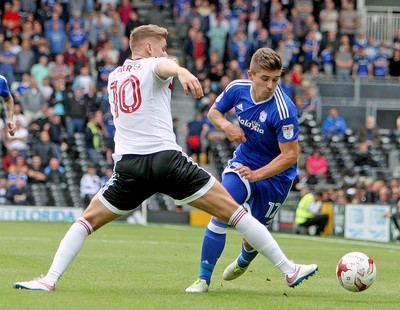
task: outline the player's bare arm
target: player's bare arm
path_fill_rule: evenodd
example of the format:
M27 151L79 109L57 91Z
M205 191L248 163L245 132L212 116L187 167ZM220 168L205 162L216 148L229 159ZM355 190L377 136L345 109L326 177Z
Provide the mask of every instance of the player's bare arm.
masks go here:
M6 120L6 124L8 132L13 137L16 131L16 127L13 120L14 114L14 101L12 96L10 95L8 98L4 99L5 107Z
M201 98L204 95L202 87L198 79L186 69L178 65L175 61L171 60L167 60L157 64L155 69L158 76L165 79L172 76L178 78L187 96L191 92L194 98L197 99Z
M227 120L224 115L219 111L216 108L214 104L210 109L208 113L208 117L209 119L217 129L222 130L224 131L228 139L232 142L240 143L245 142L246 142L246 138L244 133L240 126L234 124Z
M286 170L297 162L298 154L298 140L289 142L279 143L279 146L281 150L281 154L276 157L276 158L266 165L258 169L253 171L249 167L245 166L238 167L234 170L238 171L241 176L245 178L250 182L254 182L271 177L282 172Z

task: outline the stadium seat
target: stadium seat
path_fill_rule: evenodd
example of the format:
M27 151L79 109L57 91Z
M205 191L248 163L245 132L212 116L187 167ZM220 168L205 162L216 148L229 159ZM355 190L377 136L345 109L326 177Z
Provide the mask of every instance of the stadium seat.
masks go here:
M45 184L30 184L32 185L28 185L33 201L33 204L36 206L47 206L49 201L47 192Z
M53 203L52 205L59 207L63 207L68 206L65 196L65 191L61 189L59 185L53 184L48 184L47 187L48 190L50 195L52 198Z

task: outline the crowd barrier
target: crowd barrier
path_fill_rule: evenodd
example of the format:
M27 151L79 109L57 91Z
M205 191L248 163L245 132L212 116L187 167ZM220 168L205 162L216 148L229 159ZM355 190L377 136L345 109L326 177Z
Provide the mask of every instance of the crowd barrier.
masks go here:
M330 236L343 237L348 239L383 242L388 242L393 240L398 237L398 233L389 219L383 215L391 210L391 206L386 206L367 204L358 204L336 205L332 203L324 203L321 211L329 215L329 220L324 233L325 236ZM10 206L0 206L0 221L29 221L52 222L74 222L83 212L83 208L61 207ZM157 223L188 224L194 226L206 226L210 220L211 216L203 211L195 210L184 212L158 211L147 211L147 218L141 223ZM281 208L270 227L272 231L292 233L296 233L295 218L296 204L286 204ZM130 215L130 213L120 219L125 221Z
M73 222L82 214L83 210L82 208L62 207L48 207L26 206L0 206L0 221L29 221L52 222Z
M383 215L387 212L391 211L391 207L371 204L358 204L336 205L332 203L324 203L321 212L329 215L329 220L324 235L331 235L348 239L383 242L388 242L394 239L398 234L392 226L391 220ZM273 231L294 232L295 228L294 222L296 206L290 205L285 205L279 212L273 224Z

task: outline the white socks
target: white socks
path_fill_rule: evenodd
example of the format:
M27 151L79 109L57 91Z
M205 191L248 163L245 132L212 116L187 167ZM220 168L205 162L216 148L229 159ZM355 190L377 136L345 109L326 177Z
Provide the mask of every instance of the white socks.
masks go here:
M287 259L285 255L266 227L249 214L241 206L232 216L229 221L228 224L234 227L238 230L251 246L268 259L285 274L293 273L295 270L295 264Z
M53 262L51 266L47 275L43 279L47 284L52 285L56 284L58 280L64 272L68 267L74 258L78 253L82 247L86 239L93 231L92 227L83 217L79 217L76 221L70 228L66 234L61 242L57 251L54 257Z
M285 274L289 274L295 272L295 264L287 259L285 255L266 227L249 214L241 206L235 212L230 219L228 224L236 228L252 247L268 259ZM55 285L61 276L81 249L86 239L93 231L92 226L81 216L70 228L64 237L59 246L47 275L43 279L48 285Z

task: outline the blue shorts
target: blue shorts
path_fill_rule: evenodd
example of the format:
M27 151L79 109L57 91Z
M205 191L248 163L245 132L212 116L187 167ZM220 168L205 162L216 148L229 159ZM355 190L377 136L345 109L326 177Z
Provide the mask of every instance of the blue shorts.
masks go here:
M233 165L224 170L222 183L223 185L238 203L248 210L258 221L264 225L270 224L280 207L286 199L289 193L293 183L293 181L280 181L273 178L269 178L251 183L247 180L243 178L235 171Z

